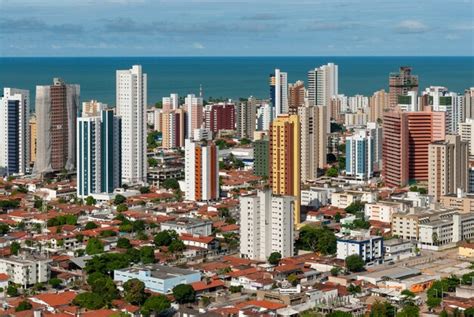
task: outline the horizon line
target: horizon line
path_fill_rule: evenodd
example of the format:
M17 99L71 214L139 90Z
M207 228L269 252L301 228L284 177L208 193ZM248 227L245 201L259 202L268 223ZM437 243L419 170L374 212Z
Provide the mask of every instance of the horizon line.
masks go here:
M59 56L0 56L0 59L5 58L77 58L322 58L373 58L380 58L387 57L396 58L394 57L403 58L414 58L437 57L441 58L450 57L469 57L474 58L474 55L111 55L89 56L57 55Z

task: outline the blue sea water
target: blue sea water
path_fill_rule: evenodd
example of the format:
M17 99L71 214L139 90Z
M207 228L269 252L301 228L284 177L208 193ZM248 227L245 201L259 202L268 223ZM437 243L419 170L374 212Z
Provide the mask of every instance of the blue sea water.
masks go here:
M361 94L370 95L375 91L383 88L388 90L388 73L397 71L400 66L412 66L414 74L420 75L420 90L431 85L447 86L451 91L462 92L467 88L474 86L474 56L469 57L116 57L84 58L80 57L68 58L0 58L0 87L11 87L29 89L33 102L36 85L50 84L53 77L60 77L69 83L81 84L81 101L95 99L111 105L115 105L115 69L129 69L133 64L141 64L148 75L148 104L154 103L170 93L176 92L182 95L199 92L199 86L202 85L205 97L224 97L233 98L253 96L260 98L267 98L269 93L268 76L276 67L288 73L289 82L300 80L306 81L307 71L331 61L339 65L339 92L348 95Z

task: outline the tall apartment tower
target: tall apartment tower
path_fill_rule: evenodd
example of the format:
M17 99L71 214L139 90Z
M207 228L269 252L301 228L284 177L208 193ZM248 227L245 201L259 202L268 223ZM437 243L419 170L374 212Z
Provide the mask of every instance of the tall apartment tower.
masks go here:
M289 110L288 99L288 87L287 72L281 72L280 69L275 69L275 72L269 76L270 86L270 100L272 111L272 120L277 117L281 114L287 114Z
M412 68L410 67L404 66L400 68L399 73L390 73L389 78L389 106L392 110L397 106L398 102L398 97L407 95L408 91L413 91L418 92L418 76L411 74Z
M36 110L37 132L37 153L33 173L42 175L53 172L59 172L63 170L72 171L76 165L76 122L79 105L80 90L80 86L75 84L66 84L62 79L54 78L52 86L36 86L36 102L35 106Z
M304 82L302 81L297 81L296 83L288 85L289 98L289 114L297 114L298 110L298 107L303 106L305 103L305 89Z
M325 123L325 111L327 108L323 106L317 106L308 105L304 106L298 107L297 114L300 120L301 154L301 181L304 183L310 180L316 179L318 172L318 168L322 169L326 166L327 143L327 135Z
M257 110L257 130L262 131L266 131L270 129L270 125L272 120L272 108L270 104L262 104Z
M445 139L445 117L443 112L422 111L412 112L398 112L387 112L384 116L384 120L383 162L384 166L383 171L386 186L391 187L402 187L408 184L408 180L423 181L428 181L428 148L430 143Z
M422 101L422 106L428 106L432 107L433 111L440 111L445 112L446 126L447 131L454 134L458 132L458 126L460 122L464 122L464 117L463 104L464 98L459 98L458 94L453 92L449 92L446 87L438 86L431 86L428 88L426 88L421 99Z
M330 120L336 115L331 112L330 106L331 98L336 95L338 95L338 66L333 63L328 63L327 65L323 65L308 72L308 100L315 105L321 106L325 106L328 108L327 115L327 132L330 133Z
M373 176L374 168L374 155L375 151L374 140L367 130L359 130L353 135L346 138L346 175L361 180L365 180L369 179Z
M258 176L265 177L269 177L269 168L270 164L269 160L270 156L269 141L268 139L258 140L254 141L254 156L253 173Z
M468 118L467 118L465 122L459 124L459 132L461 139L461 141L463 141L467 142L468 146L469 155L472 159L474 156L474 119Z
M185 134L187 139L192 139L193 135L193 131L202 127L203 121L203 97L197 97L193 94L188 94L185 100L185 105L187 113L187 129Z
M29 144L30 140L29 135L29 109L30 103L28 90L17 89L13 88L4 88L3 96L0 100L0 135L3 135L0 138L0 175L25 174L29 165Z
M162 111L164 112L178 109L179 107L179 95L175 93L174 93L167 97L163 97L162 100Z
M445 141L437 141L429 145L429 165L428 194L434 196L437 201L443 195L455 194L459 188L465 192L469 191L469 178L468 149L467 142L462 141L459 135L447 135Z
M147 167L147 81L147 74L143 74L141 65L133 65L131 69L125 70L117 70L116 75L116 103L117 115L121 117L122 121L121 138L122 182L130 185L146 183Z
M474 86L470 88L465 90L464 97L463 95L464 113L464 118L474 119Z
M372 138L374 146L373 147L373 165L374 171L379 171L382 169L383 147L383 130L380 123L375 122L368 122L367 125L366 130L368 134Z
M114 189L121 186L121 119L115 115L113 109L106 109L104 104L93 111L87 108L87 103L83 103L83 117L77 118L77 197L84 198L92 194L109 193L113 193Z
M388 93L383 90L384 89L377 91L369 98L369 108L370 108L368 121L372 122L377 122L382 120L383 118L384 111L388 109Z
M37 146L37 133L36 116L32 115L30 119L28 125L29 123L29 153L28 155L30 160L29 165L32 166L36 160Z
M217 104L211 105L206 107L205 114L205 120L206 126L212 133L216 133L222 130L235 130L235 116L235 108L234 104L230 103L226 103L224 104Z
M301 156L300 148L301 142L300 134L301 128L298 115L281 115L272 122L270 130L270 143L269 147L270 157L270 182L273 194L278 195L285 195L295 197L295 225L300 223L301 170L300 172Z
M185 133L185 111L182 109L177 109L173 110L164 111L161 116L162 136L162 148L167 149L172 149L184 147Z
M185 145L185 199L193 201L209 201L219 199L219 175L218 154L218 150L215 144L211 142L194 142L186 138Z
M272 252L277 252L281 254L283 258L294 256L294 218L293 214L294 210L294 198L290 196L279 196L273 195L269 189L262 191L258 191L256 195L240 197L240 251L241 257L262 261L266 261Z
M256 102L254 97L250 97L247 102L243 102L239 103L236 107L236 124L237 136L240 138L245 138L252 139L254 133L256 129Z

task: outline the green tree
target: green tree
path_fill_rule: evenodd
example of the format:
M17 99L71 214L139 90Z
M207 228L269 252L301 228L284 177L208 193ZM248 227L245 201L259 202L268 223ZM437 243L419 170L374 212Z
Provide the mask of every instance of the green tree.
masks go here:
M145 246L140 249L140 260L143 264L147 264L154 263L155 261L155 256L153 247L149 246Z
M166 297L162 295L157 295L159 296L152 296L147 299L143 305L141 309L141 313L145 316L149 316L152 314L158 315L172 306L170 302Z
M19 255L18 254L21 248L20 244L17 242L12 242L10 246L10 250L11 254L15 255Z
M369 316L372 317L394 317L396 313L396 308L388 302L384 302L376 301L376 302L372 304L371 310Z
M149 167L157 167L159 162L158 161L157 159L153 158L148 158L148 163Z
M139 254L129 252L130 250L134 250L137 252L139 251L135 249L129 249L126 254L114 253L108 253L102 254L95 256L91 259L86 262L85 271L89 274L96 272L102 273L103 275L107 275L112 276L113 271L118 269L122 269L130 266L130 263L135 260L139 259Z
M287 281L293 286L294 286L298 285L299 279L296 274L293 273L291 274L287 277Z
M86 223L85 228L87 230L95 229L99 226L97 224L91 221L90 221Z
M119 205L125 203L126 201L126 197L122 196L124 195L118 194L117 194L114 199L114 201L113 201L115 205Z
M117 212L123 212L128 210L128 206L125 204L119 204L116 208Z
M162 187L168 190L170 189L175 190L179 189L179 183L176 179L172 178L168 179L167 179L162 183Z
M91 206L96 204L96 200L91 196L87 196L89 197L86 197L85 201L86 205Z
M15 308L15 312L19 312L29 310L33 309L32 308L32 304L26 300L22 300L24 301L19 302L18 306Z
M352 214L357 214L355 213L360 212L365 209L364 208L365 204L359 201L356 201L352 203L347 207L346 206L345 211Z
M337 276L341 273L342 269L341 267L336 266L334 267L330 270L331 275L333 276Z
M348 256L345 260L347 269L352 272L359 272L363 270L365 264L363 260L359 255L355 254Z
M10 229L10 228L7 224L3 223L0 223L0 234L3 235L8 233Z
M73 301L73 304L86 309L95 310L99 309L105 306L105 302L103 297L98 295L91 292L85 292L87 293L82 293L77 295Z
M411 291L407 289L406 289L402 291L401 290L401 295L403 295L407 297L413 298L415 297L415 293L414 293Z
M117 248L126 249L128 249L132 247L131 243L130 243L129 239L122 237L118 239L117 244Z
M174 239L171 243L168 248L169 251L173 253L176 252L182 251L186 249L186 247L182 240L176 239Z
M282 257L280 253L278 252L272 252L269 257L268 260L269 263L273 265L277 265L280 261Z
M337 240L334 234L331 230L326 227L319 227L308 225L302 227L299 234L299 238L297 242L297 248L301 250L311 251L316 252L320 252L323 254L334 254L337 249Z
M467 308L464 312L464 316L467 317L474 317L474 307L469 307L471 308Z
M96 281L106 277L107 276L99 272L94 272L90 274L89 273L87 280L88 285L93 285Z
M325 316L328 317L353 317L353 315L351 313L339 311L336 311L329 313Z
M405 305L401 311L395 316L400 317L417 317L419 316L419 312L420 310L418 306L411 304L409 305Z
M164 230L157 233L154 238L154 242L157 247L165 246L169 246L173 240L173 238L171 234L168 230Z
M125 292L125 294L124 299L129 303L133 305L142 305L145 301L147 299L147 295L145 292L145 284L141 281L135 278L136 279L131 279L124 283L123 287Z
M105 303L109 303L113 300L117 298L118 298L119 294L115 284L111 278L107 276L102 277L104 278L99 278L97 279L92 283L91 288L92 292L98 296L101 296L103 300Z
M337 168L333 167L329 168L326 172L326 176L331 177L336 177L338 176L338 172Z
M88 241L86 248L86 253L89 255L93 255L97 254L105 252L104 251L104 247L101 241L97 238L90 238Z
M150 193L150 187L148 186L141 186L139 190L141 194L145 194Z
M15 297L19 295L19 293L17 287L13 285L9 285L7 288L7 292L6 290L7 295L11 297Z
M179 284L172 289L173 296L178 303L182 304L187 303L191 303L195 301L195 292L191 285L185 284Z
M53 278L49 280L48 283L50 285L54 288L56 289L60 288L62 284L62 280L58 278Z
M252 142L251 140L246 138L242 138L240 141L240 145L247 145L252 143Z

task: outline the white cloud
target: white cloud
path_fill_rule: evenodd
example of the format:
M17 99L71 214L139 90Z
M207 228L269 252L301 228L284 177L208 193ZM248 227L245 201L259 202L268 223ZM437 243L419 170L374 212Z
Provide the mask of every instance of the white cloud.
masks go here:
M430 29L427 25L420 21L416 20L402 20L395 28L395 30L400 33L423 33L429 31Z

